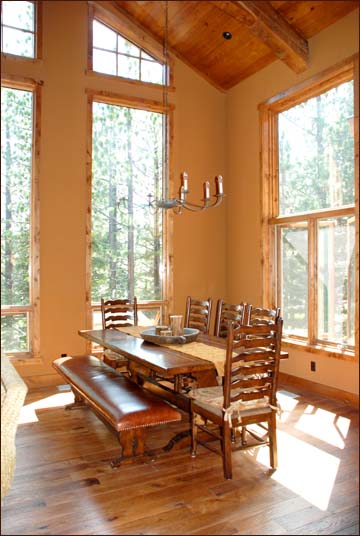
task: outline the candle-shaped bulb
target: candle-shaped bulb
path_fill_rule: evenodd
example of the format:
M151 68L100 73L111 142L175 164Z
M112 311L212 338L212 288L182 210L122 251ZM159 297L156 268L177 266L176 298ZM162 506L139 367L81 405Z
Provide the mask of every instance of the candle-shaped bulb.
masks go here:
M189 192L188 191L188 174L185 172L184 171L181 175L181 185L183 188L185 193Z
M210 198L210 185L209 181L205 181L203 186L204 188L204 198L205 200L209 200Z
M180 195L180 199L181 201L185 201L185 193L184 186L181 186L179 191Z
M216 196L223 195L223 179L221 175L215 177L216 189Z

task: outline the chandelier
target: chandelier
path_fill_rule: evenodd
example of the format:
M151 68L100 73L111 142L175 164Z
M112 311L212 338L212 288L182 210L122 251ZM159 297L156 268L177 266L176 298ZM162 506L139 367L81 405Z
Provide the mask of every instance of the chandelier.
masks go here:
M163 96L164 118L164 154L163 177L164 191L162 199L154 200L152 194L148 194L149 202L149 206L154 206L159 209L172 209L176 214L181 214L184 209L195 212L198 212L219 206L222 202L225 195L223 191L223 179L221 175L215 176L215 195L211 196L210 189L210 183L207 179L203 184L203 197L199 203L190 202L187 197L190 192L188 185L188 175L185 171L181 173L181 180L178 192L178 197L169 198L168 193L169 162L168 151L169 150L168 115L169 108L168 101L169 69L168 36L168 0L165 0L165 18L164 41L164 89Z
M181 175L181 184L179 190L178 198L166 198L156 201L156 207L164 209L174 209L174 212L181 214L184 208L185 209L196 212L205 210L210 208L214 208L220 205L225 194L223 192L223 179L221 175L215 176L215 182L216 192L214 196L215 200L211 201L210 188L210 182L206 180L203 184L204 197L201 204L194 203L187 200L187 194L189 193L188 184L188 174L184 171Z

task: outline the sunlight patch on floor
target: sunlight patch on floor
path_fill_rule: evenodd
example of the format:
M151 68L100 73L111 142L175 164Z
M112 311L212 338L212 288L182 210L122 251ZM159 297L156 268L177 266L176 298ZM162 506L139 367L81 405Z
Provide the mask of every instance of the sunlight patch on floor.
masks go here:
M331 496L333 487L340 463L340 459L306 442L292 436L291 434L278 430L277 432L278 448L278 456L279 466L272 476L273 479L306 500L310 503L322 510L326 510ZM265 465L269 466L269 452L267 448L262 448L258 450L257 461Z
M21 410L18 422L18 424L22 424L34 422L38 422L38 418L36 414L36 410L45 409L64 406L73 402L75 397L71 391L69 392L63 392L44 398L32 403L24 405Z
M298 403L298 402L295 398L291 393L287 394L287 392L283 391L277 391L277 399L281 409L279 417L278 416L279 421L283 423L286 422L290 415Z
M306 433L327 443L342 449L346 446L344 440L346 438L350 425L350 419L344 417L338 416L332 412L318 408L314 408L314 406L308 405L301 417L299 419L295 426L296 429Z

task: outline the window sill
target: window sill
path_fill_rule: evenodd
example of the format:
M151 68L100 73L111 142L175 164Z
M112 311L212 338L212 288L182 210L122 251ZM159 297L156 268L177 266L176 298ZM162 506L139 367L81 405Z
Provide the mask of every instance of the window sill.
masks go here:
M10 61L15 61L17 62L37 64L43 65L43 60L42 58L23 56L13 54L6 52L1 52L1 56L5 61L9 60Z
M103 73L90 69L86 69L84 73L88 76L106 80L116 80L123 83L128 83L132 85L135 85L139 87L145 87L154 88L163 91L165 86L161 84L153 83L140 80L123 77L116 75L112 75L107 73ZM172 84L166 88L170 92L174 92L175 88Z
M33 354L25 352L23 352L25 353L9 352L5 354L11 362L17 365L40 365L44 363L43 359L41 357L37 357L33 356Z
M287 338L282 338L282 347L295 349L326 356L347 361L358 362L358 358L354 352L349 350L341 351L331 346L314 345L310 345L305 342L297 341Z

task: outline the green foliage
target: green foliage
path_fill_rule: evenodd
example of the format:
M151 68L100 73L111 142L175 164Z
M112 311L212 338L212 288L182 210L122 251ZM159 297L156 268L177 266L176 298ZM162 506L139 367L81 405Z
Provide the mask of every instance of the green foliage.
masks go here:
M162 173L162 114L96 102L93 106L93 152L92 175L92 302L99 302L101 297L124 297L137 295L138 299L149 300L161 299L160 269L162 254L162 218L148 206L147 194L161 195Z
M279 215L292 215L303 212L337 208L354 203L354 141L351 126L351 119L354 115L353 104L353 82L348 82L279 114ZM354 333L353 317L354 307L354 239L353 226L348 218L333 218L318 221L318 338L353 345ZM285 331L307 336L307 323L308 269L307 252L308 230L300 225L283 227L281 238L281 288Z
M290 214L321 209L338 207L354 203L354 142L349 121L353 114L353 82L347 82L321 95L292 108L279 115L279 138L280 214Z
M1 142L2 152L1 161L1 305L28 305L30 301L30 284L29 280L30 266L30 227L31 193L32 139L32 92L6 88L2 88L2 99ZM13 346L13 340L18 340L21 347L27 346L27 324L23 317L19 320L11 318L5 319L2 325L3 344L7 348ZM8 329L3 330L3 326Z
M307 273L308 269L307 240L307 228L295 227L282 228L281 236L282 280L282 313L287 330L294 334L302 336L306 336L307 324Z

